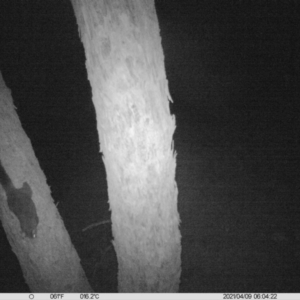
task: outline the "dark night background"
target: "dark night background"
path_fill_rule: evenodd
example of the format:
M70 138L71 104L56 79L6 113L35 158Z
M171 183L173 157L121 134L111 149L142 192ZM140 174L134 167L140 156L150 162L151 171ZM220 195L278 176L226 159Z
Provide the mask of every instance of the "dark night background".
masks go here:
M167 76L172 97L171 112L176 115L175 149L178 153L176 178L179 190L178 207L181 216L182 250L182 274L180 292L300 292L299 134L300 3L296 1L233 0L223 1L177 1L157 0L156 6L161 32ZM82 232L83 228L94 222L109 219L106 176L99 150L94 108L91 99L91 90L87 77L83 47L79 39L77 26L71 5L67 0L0 1L0 70L13 98L24 129L29 137L63 219L91 284L97 292L117 292L117 262L111 243L110 223ZM24 282L16 257L12 252L1 226L0 233L0 292L25 292L29 289Z

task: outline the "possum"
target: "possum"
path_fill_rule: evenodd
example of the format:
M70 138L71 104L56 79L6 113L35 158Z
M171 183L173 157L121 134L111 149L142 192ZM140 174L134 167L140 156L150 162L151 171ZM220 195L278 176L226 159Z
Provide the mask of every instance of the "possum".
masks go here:
M37 215L35 204L32 200L32 191L30 185L26 182L24 182L22 187L18 189L14 186L12 181L6 172L0 161L0 183L6 193L7 200L8 206L11 212L16 216L19 221L21 230L25 235L27 237L32 239L36 237L38 222L39 224L39 219Z

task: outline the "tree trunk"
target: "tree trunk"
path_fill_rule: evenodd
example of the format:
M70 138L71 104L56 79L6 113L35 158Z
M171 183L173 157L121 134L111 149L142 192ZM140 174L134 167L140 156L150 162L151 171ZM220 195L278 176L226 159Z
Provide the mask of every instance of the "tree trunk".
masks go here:
M0 72L0 217L12 249L18 258L27 284L32 292L93 292L81 267L78 255L72 244L54 203L44 174L41 169L33 151L31 143L23 129L14 107L10 91L6 86Z
M122 1L116 0L104 1L72 0L81 39L85 48L87 72L92 89L93 101L96 111L99 139L107 176L109 202L112 213L112 229L119 268L118 279L118 292L178 292L181 269L181 236L179 230L179 216L177 208L177 198L178 192L175 180L175 171L176 163L172 139L175 128L175 118L170 115L169 102L170 98L164 65L164 59L156 14L153 0L134 0Z

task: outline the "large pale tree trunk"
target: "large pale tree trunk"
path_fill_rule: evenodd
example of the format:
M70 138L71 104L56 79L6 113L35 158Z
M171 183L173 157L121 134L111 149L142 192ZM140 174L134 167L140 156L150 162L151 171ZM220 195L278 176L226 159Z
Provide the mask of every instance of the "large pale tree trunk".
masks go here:
M44 174L41 169L33 151L31 143L23 129L14 107L10 91L6 86L0 72L0 191L0 218L12 249L18 258L27 284L32 292L91 292L92 290L81 267L79 258L76 251L71 243L69 236L55 206Z
M170 115L169 104L170 97L165 73L164 60L157 18L153 0L130 0L126 1L114 0L72 0L81 39L85 48L87 72L92 89L93 99L97 117L97 126L107 177L109 202L112 213L112 229L119 268L118 285L119 292L178 292L181 269L181 236L179 230L179 216L177 208L177 186L175 180L175 172L176 162L172 142L176 119Z

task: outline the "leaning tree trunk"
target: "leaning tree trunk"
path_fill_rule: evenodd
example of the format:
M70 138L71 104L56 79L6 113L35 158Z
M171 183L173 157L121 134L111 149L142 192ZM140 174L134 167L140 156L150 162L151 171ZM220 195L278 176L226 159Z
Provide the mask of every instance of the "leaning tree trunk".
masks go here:
M179 216L177 208L177 198L178 192L175 180L175 171L176 163L172 139L175 128L175 118L170 115L169 102L170 98L164 65L164 60L158 23L153 0L131 0L127 1L111 0L92 1L88 0L72 0L81 38L85 49L87 70L92 89L93 99L97 117L97 126L107 177L109 202L112 213L112 229L119 268L118 285L119 292L178 292L181 269L181 236L179 230Z
M72 244L54 203L44 174L40 167L33 151L31 143L23 129L15 110L10 92L3 80L0 71L0 202L0 217L9 242L20 263L25 280L32 292L93 292L81 267L78 255Z

